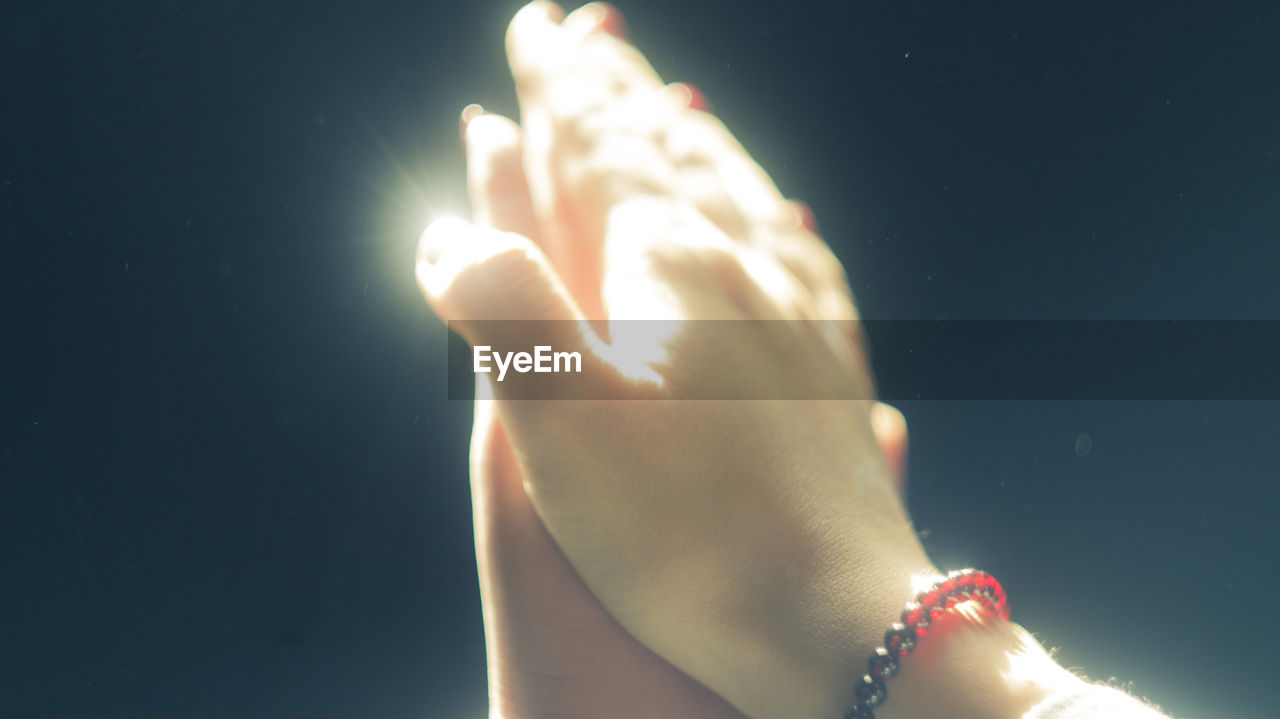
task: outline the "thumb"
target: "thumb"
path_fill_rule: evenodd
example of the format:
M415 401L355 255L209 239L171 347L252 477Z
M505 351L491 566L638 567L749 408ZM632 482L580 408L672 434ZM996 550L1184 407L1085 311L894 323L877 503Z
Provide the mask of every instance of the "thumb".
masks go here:
M906 497L906 475L908 436L906 418L897 408L882 402L874 402L871 408L871 424L875 437L897 486L899 493Z
M577 320L580 316L561 281L540 249L524 236L470 223L452 216L434 221L424 232L418 246L415 271L421 290L436 313L466 336L466 328L481 320Z
M592 353L595 343L578 307L543 252L527 237L451 218L434 221L423 234L418 247L415 271L420 289L435 312L473 346L485 345L497 352L529 351L540 344L568 352Z

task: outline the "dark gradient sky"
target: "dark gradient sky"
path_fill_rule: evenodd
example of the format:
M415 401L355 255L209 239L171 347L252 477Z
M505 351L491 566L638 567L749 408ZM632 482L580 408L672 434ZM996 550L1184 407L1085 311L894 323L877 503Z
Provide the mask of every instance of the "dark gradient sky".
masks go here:
M414 241L431 212L466 212L456 114L469 101L514 114L501 37L516 3L360 2L138 2L17 2L0 10L0 290L5 304L0 380L0 717L115 719L481 717L485 701L483 648L464 467L470 406L444 400L445 331L419 300L410 269ZM622 2L633 35L665 78L696 83L787 194L807 199L849 272L865 315L876 318L1280 318L1280 92L1280 6L1266 2L904 3L687 2ZM1273 611L1280 412L1277 402L906 402L912 434L911 507L937 563L987 567L1006 582L1016 617L1093 677L1125 679L1181 717L1268 717L1279 702ZM1093 442L1086 457L1075 452L1082 432Z

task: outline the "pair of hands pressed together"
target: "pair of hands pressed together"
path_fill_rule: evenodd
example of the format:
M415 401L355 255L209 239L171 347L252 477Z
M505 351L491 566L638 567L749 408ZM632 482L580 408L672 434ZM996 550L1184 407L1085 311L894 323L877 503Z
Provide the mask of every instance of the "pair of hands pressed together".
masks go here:
M554 348L582 352L583 384L626 399L519 399L486 380L479 386L471 454L476 541L490 664L491 711L495 717L689 717L836 718L849 706L869 653L913 593L913 582L940 575L920 546L900 499L906 424L895 410L876 403L864 350L857 335L821 332L819 319L855 326L856 314L842 268L812 227L802 206L784 199L764 172L686 85L665 86L637 50L620 36L617 10L593 3L565 17L557 6L540 0L520 10L508 30L507 49L519 99L522 124L471 107L463 115L473 222L438 220L423 234L417 276L431 307L472 344L513 347L518 341L477 320L558 320ZM905 663L879 716L1017 717L1053 687L1074 680L1017 626L969 613L944 626ZM599 349L622 319L695 320L768 319L777 332L740 333L730 354L697 329L668 337L643 378L614 367ZM864 397L860 400L675 400L694 387L711 396L743 396L761 386L796 387L795 396Z

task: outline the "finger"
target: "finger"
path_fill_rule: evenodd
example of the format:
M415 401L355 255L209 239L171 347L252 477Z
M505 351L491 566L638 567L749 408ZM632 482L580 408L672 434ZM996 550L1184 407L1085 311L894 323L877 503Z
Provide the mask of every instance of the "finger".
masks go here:
M783 198L774 183L716 117L692 108L703 104L690 86L679 84L662 87L656 74L636 49L601 30L617 12L599 3L586 6L558 23L558 8L537 2L519 12L508 33L509 54L520 97L527 135L526 162L534 212L546 233L543 244L593 318L601 304L587 288L607 272L599 245L613 207L640 197L686 198L728 236L765 250L809 289L819 317L841 321L856 318L840 264L820 240L796 221L795 208Z
M510 357L513 352L528 352L539 346L548 346L554 351L581 354L580 381L569 381L570 375L535 375L549 380L540 384L524 384L508 391L524 391L523 399L544 391L570 398L590 387L592 374L604 371L604 364L594 360L597 345L572 298L540 249L528 238L451 218L438 220L428 227L420 241L416 273L419 285L433 310L474 347L489 346L493 356Z
M908 443L907 425L905 417L899 410L883 402L875 402L871 408L871 423L874 434L888 465L900 493L905 496L906 488L906 470Z
M805 231L783 232L771 240L771 244L761 249L771 255L806 287L812 296L820 318L834 321L851 322L859 318L844 267L827 245L818 238Z
M532 201L543 235L540 239L558 267L570 268L573 275L600 281L599 250L609 203L632 191L655 192L664 186L658 179L668 174L662 154L649 136L633 132L614 132L625 124L636 122L639 115L619 106L617 100L644 93L657 93L662 87L659 77L635 48L602 30L610 24L599 19L617 13L600 5L587 5L560 24L558 7L538 1L527 6L514 17L507 34L508 59L515 79L525 137L525 164Z
M536 555L548 553L544 544L547 539L523 486L523 476L493 402L483 401L476 404L470 457L476 546L485 604L504 614L515 609L510 584L517 588L538 582L535 570L548 566L549 561ZM490 633L489 642L502 642L505 637L492 635L504 626L485 627ZM522 607L535 615L545 607ZM537 602L537 596L527 598Z
M625 41L628 37L623 16L615 7L605 2L590 2L569 14L562 24L572 32L582 35L597 31L605 32L617 38Z
M816 219L807 204L797 200L790 200L787 205L791 215L789 228L783 228L771 249L772 253L808 290L819 318L836 322L846 330L844 339L848 342L858 362L864 365L868 352L868 343L847 275L842 264L827 244L819 237Z
M758 164L718 117L710 113L693 109L693 104L699 102L700 94L676 84L667 93L677 98L688 98L689 108L666 127L662 137L663 150L677 168L683 173L701 169L716 180L730 209L738 216L736 220L740 227L727 226L726 230L733 236L746 240L756 240L771 233L781 224L788 222L791 215L785 199L765 170ZM721 210L716 216L727 214Z
M636 48L600 30L617 11L593 3L571 14L558 26L545 6L531 6L517 16L508 34L509 53L529 140L527 158L535 209L545 224L555 225L553 244L563 243L582 251L599 239L610 205L640 193L691 198L703 213L732 237L745 239L768 230L787 217L786 203L768 176L714 116L691 108L705 104L690 86L679 84L663 87L657 74Z
M506 41L509 63L519 94L532 94L545 101L570 100L569 91L589 94L598 99L643 88L656 88L662 86L659 77L643 56L617 33L609 30L622 27L621 14L615 9L602 3L590 3L565 18L561 9L553 3L537 0L520 9L509 26ZM607 82L596 86L589 83L606 78Z
M800 200L792 199L789 203L794 216L794 221L799 224L801 228L815 236L820 236L821 234L816 218L810 206L806 203Z
M606 231L603 286L604 307L611 322L637 320L733 319L742 315L743 294L751 289L752 281L734 244L692 206L663 198L641 198L618 204L611 210Z
M577 312L562 283L536 245L526 237L453 218L443 218L433 222L424 232L419 242L415 272L421 288L430 304L444 320L461 324L485 320L577 320Z
M669 83L664 89L665 92L672 94L680 105L687 108L707 112L712 112L712 106L702 91L694 85L683 82Z
M521 129L510 119L483 110L477 105L470 105L464 112L463 138L467 161L468 188L475 222L535 239L538 231L523 165Z
M691 108L674 122L665 134L665 149L675 165L685 194L696 198L700 209L730 235L770 254L809 289L819 316L825 319L846 322L857 319L857 314L843 267L820 237L812 211L802 202L785 200L771 179L720 121L709 113L693 111L707 104L700 91L681 82L667 86L667 92ZM713 187L718 192L707 192L703 187Z
M471 449L471 484L474 532L480 593L485 611L485 639L491 663L490 677L493 716L505 716L525 699L521 691L528 691L515 668L536 664L547 645L547 638L538 632L546 626L574 626L565 620L566 606L575 607L574 596L587 593L540 521L524 488L524 477L493 402L477 402Z
M499 229L535 239L565 283L575 301L588 317L599 317L599 273L595 265L585 262L582 253L575 253L564 247L547 242L534 208L524 164L525 153L521 128L509 118L482 111L463 111L471 116L462 131L467 155L468 184L475 220Z

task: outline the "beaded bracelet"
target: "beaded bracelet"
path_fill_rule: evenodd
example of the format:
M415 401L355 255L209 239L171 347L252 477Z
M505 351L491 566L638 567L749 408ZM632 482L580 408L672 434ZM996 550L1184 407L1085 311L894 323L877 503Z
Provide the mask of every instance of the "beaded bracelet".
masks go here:
M844 719L874 719L873 708L882 704L887 696L885 680L897 674L900 667L900 660L914 649L918 640L926 635L930 626L946 611L965 601L977 601L981 606L1002 619L1007 620L1010 614L1004 589L994 577L987 573L973 569L951 571L946 579L940 580L916 596L915 600L906 604L899 622L893 624L884 637L884 644L873 652L868 663L869 673L861 678L855 690L856 702L844 715Z

